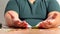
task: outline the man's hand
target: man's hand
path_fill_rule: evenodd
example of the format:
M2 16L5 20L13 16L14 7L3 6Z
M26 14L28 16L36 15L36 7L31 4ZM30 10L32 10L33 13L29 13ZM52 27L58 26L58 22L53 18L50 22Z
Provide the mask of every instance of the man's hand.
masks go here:
M23 28L25 29L29 27L27 27L28 25L26 21L21 21L17 20L13 22L15 24L12 26L16 27Z
M38 27L41 28L51 28L55 26L54 21L56 20L47 20L40 22L40 23Z
M15 27L20 27L18 28L26 29L32 27L25 21L24 21L17 20L13 21Z
M14 27L25 28L27 28L28 25L26 21L22 21L18 18L14 17L11 13L8 14L11 16L13 24Z
M39 23L38 27L41 28L51 28L56 27L60 24L59 21L59 17L60 17L58 13L54 13L50 15L49 15L47 19Z

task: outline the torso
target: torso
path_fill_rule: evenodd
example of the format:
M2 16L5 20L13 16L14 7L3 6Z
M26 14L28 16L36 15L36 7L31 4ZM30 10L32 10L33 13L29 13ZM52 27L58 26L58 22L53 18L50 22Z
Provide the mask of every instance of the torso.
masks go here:
M26 20L30 25L35 26L38 23L46 18L46 14L47 14L46 5L45 5L45 1L42 1L42 0L35 0L35 1L32 1L30 0L30 1L33 2L34 4L32 4L28 0L17 0L18 4L19 4L19 9L20 9L20 12L19 13L20 13L20 15L19 14L21 20ZM34 2L35 2L35 3Z

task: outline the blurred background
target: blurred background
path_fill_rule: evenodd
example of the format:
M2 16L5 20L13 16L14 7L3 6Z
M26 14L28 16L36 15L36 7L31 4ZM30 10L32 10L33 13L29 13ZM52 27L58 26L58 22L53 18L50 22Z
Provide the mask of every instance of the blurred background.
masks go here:
M0 23L2 23L4 25L5 24L4 15L5 8L9 0L0 0ZM60 0L57 0L59 4L60 4Z
M5 25L4 14L5 8L7 4L7 2L10 0L0 0L0 24L1 22L4 26Z

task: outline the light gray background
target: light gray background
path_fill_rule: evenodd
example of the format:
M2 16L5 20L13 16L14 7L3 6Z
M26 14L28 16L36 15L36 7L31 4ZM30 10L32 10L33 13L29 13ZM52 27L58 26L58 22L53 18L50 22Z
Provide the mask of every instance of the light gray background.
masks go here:
M6 24L5 23L4 16L4 12L6 5L9 0L0 0L0 23ZM60 5L60 0L57 0L59 3Z
M0 23L6 24L5 23L4 16L4 12L6 5L9 0L0 0Z

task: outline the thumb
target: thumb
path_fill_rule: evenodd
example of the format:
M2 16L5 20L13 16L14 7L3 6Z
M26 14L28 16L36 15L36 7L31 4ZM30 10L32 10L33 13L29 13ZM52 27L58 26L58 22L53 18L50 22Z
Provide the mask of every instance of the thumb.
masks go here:
M23 21L23 23L28 23L25 21Z
M15 22L16 21L22 22L21 23L23 22L19 19L19 18L15 18L11 20Z

